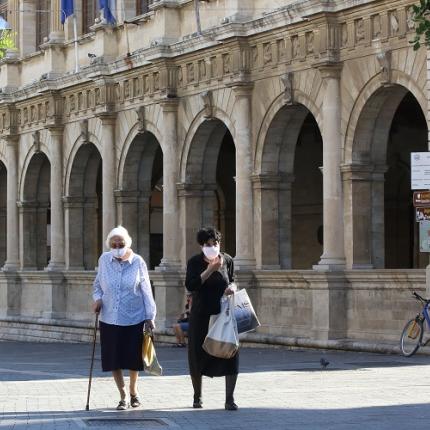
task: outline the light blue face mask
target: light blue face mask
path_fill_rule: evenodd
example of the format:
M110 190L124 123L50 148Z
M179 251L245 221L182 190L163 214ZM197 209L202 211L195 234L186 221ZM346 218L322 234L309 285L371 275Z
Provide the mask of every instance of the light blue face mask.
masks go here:
M127 251L127 248L125 247L121 248L111 248L111 251L110 251L114 258L120 258L124 257Z

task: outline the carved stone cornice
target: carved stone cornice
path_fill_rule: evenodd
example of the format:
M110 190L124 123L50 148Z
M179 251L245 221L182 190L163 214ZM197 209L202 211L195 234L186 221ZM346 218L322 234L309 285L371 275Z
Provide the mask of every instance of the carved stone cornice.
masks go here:
M0 107L0 135L3 137L13 137L18 134L19 118L19 113L15 105L16 104L7 104Z
M94 98L95 116L104 116L107 114L109 115L113 113L115 108L115 81L113 77L107 76L101 76L99 77L95 77L94 84Z

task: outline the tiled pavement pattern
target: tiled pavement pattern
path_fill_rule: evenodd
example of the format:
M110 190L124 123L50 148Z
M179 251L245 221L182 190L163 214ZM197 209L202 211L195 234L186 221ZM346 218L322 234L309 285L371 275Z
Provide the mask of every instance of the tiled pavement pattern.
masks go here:
M0 429L58 430L69 429L130 429L153 430L162 429L233 430L278 430L301 429L312 430L399 429L428 428L430 421L430 357L419 356L408 359L398 356L340 352L304 351L292 351L284 349L241 349L241 368L236 395L240 410L234 413L223 410L224 396L224 378L204 379L204 410L191 410L192 390L187 371L186 350L166 346L158 348L158 355L165 371L165 377L142 376L140 389L144 402L144 408L119 412L114 410L118 397L112 378L100 372L100 359L96 359L90 412L85 411L90 345L80 344L43 344L0 342ZM320 357L330 362L326 370L321 370Z

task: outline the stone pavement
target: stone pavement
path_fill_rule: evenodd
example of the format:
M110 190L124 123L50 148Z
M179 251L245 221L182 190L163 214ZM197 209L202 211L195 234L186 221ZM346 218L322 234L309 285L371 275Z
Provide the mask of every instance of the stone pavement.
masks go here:
M69 429L129 429L264 430L315 430L396 429L427 428L430 422L430 357L420 356L407 359L400 356L342 352L304 351L280 349L241 349L241 371L236 392L236 400L241 409L236 412L223 411L224 395L224 378L204 379L204 409L196 410L191 409L192 391L187 371L186 350L169 347L158 347L158 357L166 372L164 377L143 376L140 381L140 390L144 400L144 408L119 412L114 410L118 397L113 380L100 371L100 361L97 356L90 411L85 411L90 344L55 344L0 342L0 429L58 430ZM330 362L326 370L321 370L320 361L321 356Z

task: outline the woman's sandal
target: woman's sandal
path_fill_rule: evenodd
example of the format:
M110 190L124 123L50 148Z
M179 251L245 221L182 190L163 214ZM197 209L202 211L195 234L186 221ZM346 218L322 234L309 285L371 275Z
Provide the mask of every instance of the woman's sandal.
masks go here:
M126 400L120 400L117 407L116 406L116 410L125 410L127 409L129 405L127 404Z
M142 405L141 404L141 403L138 395L132 396L134 395L130 395L130 403L131 407L136 408Z

